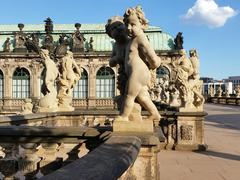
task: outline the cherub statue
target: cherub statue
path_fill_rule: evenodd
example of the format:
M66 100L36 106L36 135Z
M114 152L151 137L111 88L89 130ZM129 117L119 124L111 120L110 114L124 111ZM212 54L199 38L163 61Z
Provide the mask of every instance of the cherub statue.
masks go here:
M150 69L155 69L160 66L161 60L156 54L154 50L151 46L144 32L148 24L148 20L144 16L143 10L139 6L135 8L128 8L124 15L124 22L127 28L128 36L131 38L128 43L126 50L125 59L125 71L128 78L126 88L126 98L124 102L123 110L120 115L116 120L129 121L129 116L132 111L134 104L135 99L150 113L149 120L160 120L160 115L156 107L152 101L148 92L148 85L151 78Z
M120 96L116 97L115 100L117 102L118 106L119 109L122 110L122 104L125 92L125 85L127 80L127 76L126 76L124 64L125 58L126 47L128 43L129 39L127 34L126 27L123 21L123 17L118 16L114 16L109 19L108 20L106 26L105 24L106 33L107 33L109 37L113 38L115 41L112 52L111 57L109 61L109 66L114 67L118 66L117 88L118 88L120 92Z

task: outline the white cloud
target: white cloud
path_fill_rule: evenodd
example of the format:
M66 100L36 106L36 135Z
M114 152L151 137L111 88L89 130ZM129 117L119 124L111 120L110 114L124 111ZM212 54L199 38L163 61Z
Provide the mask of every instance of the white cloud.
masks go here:
M218 5L214 0L197 0L194 5L194 6L189 9L188 10L186 14L180 17L184 20L184 21L193 23L199 25L206 25L211 28L214 28L221 27L225 24L228 19L236 15L237 15L237 11L228 6L220 7Z

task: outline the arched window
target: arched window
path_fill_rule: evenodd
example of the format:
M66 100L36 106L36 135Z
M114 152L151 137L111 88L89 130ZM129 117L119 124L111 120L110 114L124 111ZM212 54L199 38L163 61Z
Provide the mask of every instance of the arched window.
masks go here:
M115 96L115 77L114 72L111 68L107 67L103 67L98 70L96 80L96 97L99 98L111 98Z
M3 80L3 74L1 70L0 71L0 99L4 98L3 97L3 92L4 86L3 83L4 85Z
M88 75L86 70L84 68L83 71L82 71L80 80L78 81L76 86L74 87L73 92L73 98L78 99L84 99L88 97Z
M13 98L29 98L30 96L30 75L28 71L24 68L17 68L14 73L13 76Z
M170 73L168 69L169 68L167 68L164 66L159 66L161 67L157 68L156 73L157 83L159 83L161 78L163 78L163 76L168 75L168 77L170 77Z

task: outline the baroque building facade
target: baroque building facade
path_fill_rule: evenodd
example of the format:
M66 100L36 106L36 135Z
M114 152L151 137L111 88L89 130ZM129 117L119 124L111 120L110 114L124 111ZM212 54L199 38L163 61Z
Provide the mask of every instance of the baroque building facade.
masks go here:
M64 37L68 38L70 45L67 47L71 49L71 45L74 41L74 36L76 32L82 34L83 47L78 50L73 49L74 57L77 63L82 69L82 76L74 90L73 95L73 106L77 109L115 109L114 97L120 94L116 86L117 78L117 67L113 68L109 66L109 61L114 42L105 32L105 24L85 24L81 25L67 24L54 24L50 34L46 29L46 22L44 30L44 24L36 25L0 25L0 105L2 114L20 112L26 98L32 99L33 104L37 103L41 96L41 87L44 67L42 65L40 56L23 48L16 47L16 42L17 34L26 37L30 35L35 38L40 47L43 47L47 42L46 38L49 34L52 38L52 45L57 46L64 41ZM150 26L145 32L151 44L154 48L156 52L162 59L162 64L153 75L157 80L165 74L169 76L170 80L175 77L174 66L181 55L174 45L174 38L160 28L155 26Z

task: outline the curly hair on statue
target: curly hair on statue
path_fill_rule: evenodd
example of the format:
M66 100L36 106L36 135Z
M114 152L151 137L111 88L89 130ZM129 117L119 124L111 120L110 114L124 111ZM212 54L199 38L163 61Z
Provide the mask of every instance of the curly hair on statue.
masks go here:
M124 17L124 21L126 25L127 21L126 23L127 20L127 16L128 17L132 15L136 14L136 16L137 16L139 20L142 25L143 30L147 29L149 21L145 18L145 15L141 6L138 6L134 8L128 8L125 12Z

